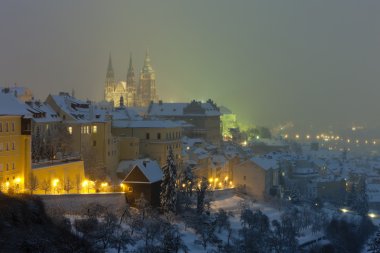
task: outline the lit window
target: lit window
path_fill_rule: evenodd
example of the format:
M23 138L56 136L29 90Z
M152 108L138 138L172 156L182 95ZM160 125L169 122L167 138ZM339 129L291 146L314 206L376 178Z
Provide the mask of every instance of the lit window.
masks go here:
M97 126L95 124L93 127L93 133L97 133Z
M73 130L71 126L70 125L67 129L67 130L71 136L71 133L72 135Z
M89 134L90 133L90 129L89 126L86 126L86 134Z
M128 187L128 192L133 192L133 187Z

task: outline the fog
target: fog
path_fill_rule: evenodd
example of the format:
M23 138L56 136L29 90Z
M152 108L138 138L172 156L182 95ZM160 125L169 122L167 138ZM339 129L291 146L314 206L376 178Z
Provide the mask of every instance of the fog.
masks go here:
M329 0L321 1L259 1L201 0L185 1L169 0L103 1L99 0L75 1L8 1L0 2L0 84L4 86L17 84L30 87L37 98L44 99L50 93L75 90L77 97L86 99L99 100L103 97L103 88L109 52L112 52L113 64L117 79L124 80L128 66L129 54L133 54L135 69L141 69L146 48L149 48L153 66L157 74L157 86L159 97L166 101L182 101L214 99L219 105L225 105L237 114L240 121L273 126L289 120L299 125L321 128L329 126L343 127L353 124L361 124L373 127L380 125L378 114L380 87L378 83L380 75L380 1Z

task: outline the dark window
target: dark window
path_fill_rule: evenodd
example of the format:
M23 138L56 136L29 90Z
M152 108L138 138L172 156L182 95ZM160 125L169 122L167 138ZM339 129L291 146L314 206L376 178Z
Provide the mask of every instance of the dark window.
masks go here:
M243 179L246 180L246 176L244 176Z
M146 133L146 139L149 140L150 138L150 134L148 133Z
M157 139L160 140L161 138L161 133L157 133Z
M93 146L96 146L96 141L94 139L93 144Z

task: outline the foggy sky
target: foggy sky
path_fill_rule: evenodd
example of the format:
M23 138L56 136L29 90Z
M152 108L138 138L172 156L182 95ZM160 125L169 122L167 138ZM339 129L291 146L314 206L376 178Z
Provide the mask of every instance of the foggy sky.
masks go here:
M124 80L128 66L129 54L133 54L135 69L141 69L146 48L149 48L152 64L157 74L157 88L159 97L166 101L189 101L194 98L205 100L212 97L219 105L225 105L238 114L239 120L260 125L275 125L289 120L302 125L324 126L342 126L354 124L380 125L379 109L380 77L380 1L335 0L303 1L288 0L284 1L266 0L259 1L203 0L135 0L106 1L100 0L28 1L2 0L0 6L0 85L20 84L30 87L37 98L45 99L48 94L75 89L77 98L100 100L102 96L109 51L112 55L116 79Z

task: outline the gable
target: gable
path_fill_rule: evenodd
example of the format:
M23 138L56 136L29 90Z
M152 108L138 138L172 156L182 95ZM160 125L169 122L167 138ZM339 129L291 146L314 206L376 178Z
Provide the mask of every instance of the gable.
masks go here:
M124 180L124 182L145 182L149 183L149 181L146 176L142 173L138 166L135 166L132 170L127 176Z

